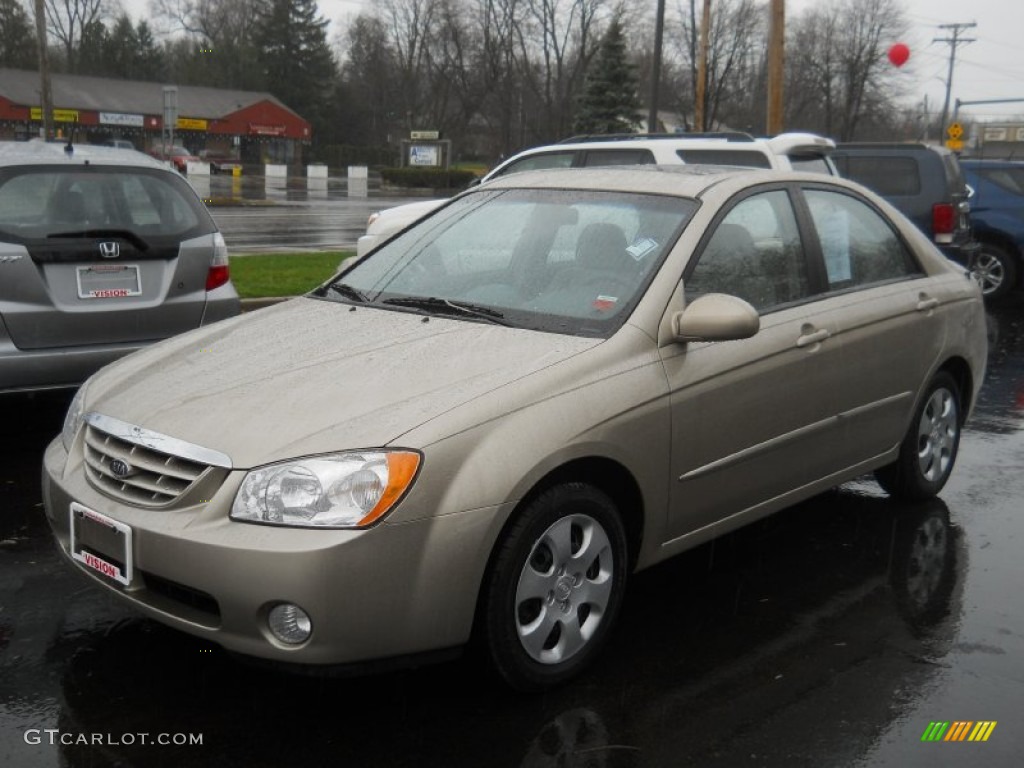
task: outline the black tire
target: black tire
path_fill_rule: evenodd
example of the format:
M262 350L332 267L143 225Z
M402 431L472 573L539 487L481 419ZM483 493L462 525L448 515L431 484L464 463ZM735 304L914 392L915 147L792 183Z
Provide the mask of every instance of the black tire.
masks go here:
M981 286L983 294L987 299L995 299L1003 296L1011 290L1017 284L1017 265L1013 256L1003 247L987 242L982 242L981 247L974 259L972 267L972 273Z
M498 543L483 594L481 625L485 650L494 668L514 690L537 691L565 682L589 665L604 645L620 608L625 588L628 563L625 532L615 505L604 492L583 483L569 483L549 488L525 507Z
M936 496L946 483L954 466L959 444L963 419L960 393L956 382L949 373L940 370L931 381L916 411L901 445L897 461L875 471L877 482L891 495L906 500L920 501Z

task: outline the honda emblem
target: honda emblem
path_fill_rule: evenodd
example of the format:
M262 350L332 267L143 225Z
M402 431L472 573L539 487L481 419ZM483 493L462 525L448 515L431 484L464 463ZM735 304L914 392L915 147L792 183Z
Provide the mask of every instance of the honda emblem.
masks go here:
M115 241L99 242L99 249L100 255L104 258L111 259L119 257L119 243Z

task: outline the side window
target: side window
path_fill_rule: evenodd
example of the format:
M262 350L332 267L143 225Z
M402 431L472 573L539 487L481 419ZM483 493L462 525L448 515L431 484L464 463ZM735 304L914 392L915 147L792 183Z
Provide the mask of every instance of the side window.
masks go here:
M826 175L833 175L833 172L824 156L811 154L797 154L788 156L792 170L796 171L812 173L818 173Z
M568 168L572 166L575 155L575 151L564 151L535 154L521 159L508 165L495 174L495 177L502 176L517 172L533 170L539 170L555 168Z
M805 195L822 249L830 291L909 277L918 272L906 249L889 224L868 205L850 195L820 190L806 190Z
M737 204L720 222L699 257L695 267L684 283L688 300L705 293L725 293L740 297L752 304L761 313L782 305L800 300L810 295L806 261L789 195L783 189L748 197Z
M695 164L737 166L763 168L772 168L769 157L760 151L722 148L710 148L708 149L677 149L677 155L687 164Z
M650 150L642 149L601 149L597 150L587 150L583 165L588 167L599 166L654 164L655 160Z
M913 157L884 156L837 155L833 157L841 175L864 185L883 196L909 196L921 194L921 177L917 159Z

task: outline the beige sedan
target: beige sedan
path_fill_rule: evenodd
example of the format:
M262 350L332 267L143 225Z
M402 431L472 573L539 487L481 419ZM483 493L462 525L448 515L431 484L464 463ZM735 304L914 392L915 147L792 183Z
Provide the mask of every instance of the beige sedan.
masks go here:
M979 288L885 202L855 184L806 173L651 167L521 173L464 194L306 297L177 337L107 367L83 385L44 461L45 514L70 565L156 620L251 656L306 665L422 661L477 642L499 674L519 690L541 689L575 676L596 658L615 623L629 574L871 470L888 492L913 500L938 494L953 470L961 430L982 382L986 349L985 321Z

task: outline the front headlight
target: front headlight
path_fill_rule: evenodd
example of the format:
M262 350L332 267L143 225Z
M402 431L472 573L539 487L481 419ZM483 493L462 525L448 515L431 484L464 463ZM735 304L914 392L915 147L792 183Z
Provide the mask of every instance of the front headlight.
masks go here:
M71 403L66 414L61 434L62 443L66 451L70 453L72 443L82 423L84 415L84 398L86 387L84 383L78 390Z
M420 463L420 454L409 451L376 451L372 452L351 452L306 458L259 468L247 474L233 502L230 518L238 521L265 523L288 526L362 528L374 523L387 513L411 485Z

